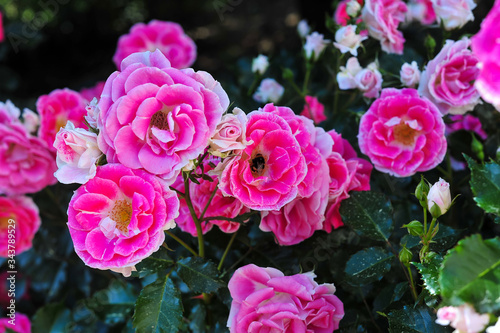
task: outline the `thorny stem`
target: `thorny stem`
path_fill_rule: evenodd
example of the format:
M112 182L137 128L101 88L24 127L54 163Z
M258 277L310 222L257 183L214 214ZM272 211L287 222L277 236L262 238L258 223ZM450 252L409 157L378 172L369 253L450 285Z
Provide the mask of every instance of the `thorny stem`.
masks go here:
M175 240L181 245L194 255L197 256L199 256L198 255L195 250L194 250L187 244L181 239L177 236L168 230L165 230L165 233Z
M185 200L196 227L198 240L199 250L199 255L200 257L204 257L204 246L202 229L200 220L198 218L195 211L190 198L189 187L189 178L188 174L184 174L184 182L185 196Z
M224 262L226 257L229 252L230 249L236 238L237 233L239 231L237 231L235 232L234 232L229 242L221 259L218 266L218 270L221 271L223 263Z

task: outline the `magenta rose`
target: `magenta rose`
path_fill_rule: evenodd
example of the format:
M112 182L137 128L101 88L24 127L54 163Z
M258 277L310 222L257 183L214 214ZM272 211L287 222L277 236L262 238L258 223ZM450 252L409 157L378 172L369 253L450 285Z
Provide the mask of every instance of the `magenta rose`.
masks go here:
M272 268L264 268L251 264L237 269L229 282L228 286L233 299L227 324L231 333L266 332L291 332L329 333L339 328L339 323L345 314L343 304L334 294L337 288L332 284L326 284L318 285L314 280L315 274L311 272L290 276L286 276L279 270Z
M480 119L470 114L464 115L456 115L450 116L450 120L454 122L446 124L446 134L448 135L456 131L461 130L465 130L473 132L478 135L481 139L486 140L487 138L487 133L483 130L482 125Z
M129 33L120 37L115 55L113 57L113 61L119 69L122 60L134 53L148 51L153 52L158 49L169 61L172 67L180 69L190 67L194 62L196 58L196 46L193 40L185 34L181 26L177 23L165 21L153 20L147 24L139 23L132 26Z
M412 21L414 20L419 22L424 25L430 25L436 21L436 14L434 10L432 0L410 0L408 4L407 21Z
M247 140L252 142L242 151L241 155L235 156L226 166L222 173L219 185L224 195L237 197L246 207L257 210L278 210L296 197L299 191L299 186L305 178L307 170L306 162L299 143L286 120L278 114L280 112L253 111L248 116L246 131ZM274 109L272 103L268 107Z
M50 150L55 152L53 145L56 134L60 129L65 126L68 120L72 121L75 127L86 128L84 121L84 117L87 113L86 108L86 101L78 92L65 88L63 89L56 89L49 94L40 96L37 101L36 107L39 114L41 123L38 132L38 136L45 141Z
M10 111L18 109L11 104L7 103L6 104L0 103L0 136L2 139L0 142L0 194L15 195L38 192L45 187L56 183L57 181L53 175L57 168L55 160L44 141L36 137L31 136L27 131L25 127Z
M462 114L473 109L476 104L480 103L480 96L474 85L474 81L479 77L478 59L468 48L470 45L470 40L465 37L458 41L447 40L444 46L437 56L428 63L426 69L422 72L418 91L422 96L426 97L437 106L443 115L448 113L455 114Z
M444 134L445 126L440 113L436 106L427 99L420 97L415 89L406 88L400 90L392 88L382 89L381 97L375 101L361 119L358 137L359 146L362 153L367 154L377 170L399 177L407 177L419 172L427 171L437 166L443 160L447 147L446 140Z
M346 26L351 18L347 12L347 4L352 0L341 0L337 5L334 15L334 19L337 24L342 26ZM363 0L357 0L358 3L360 8L363 6ZM362 21L360 20L359 20L355 23L359 23Z
M68 208L68 226L74 245L75 251L85 264L91 267L101 269L117 269L130 268L157 250L165 240L164 230L175 227L174 219L179 215L179 202L175 193L166 186L160 179L141 170L133 170L119 164L107 164L97 169L96 176L75 191Z
M28 317L22 313L16 312L15 317L15 325L14 325L8 322L12 319L8 318L1 318L0 321L0 333L5 333L5 332L7 328L15 332L20 333L31 333L31 323Z
M2 19L2 14L0 11L0 42L3 42L5 36L4 35L4 31Z
M98 138L99 147L106 155L108 162L118 162L132 169L142 169L166 179L173 181L182 168L204 151L214 133L223 113L227 109L229 102L227 95L220 85L210 74L200 71L196 72L191 69L181 70L171 67L169 62L159 50L152 52L135 53L122 61L121 70L113 73L107 80L98 105L100 109L98 124L100 131Z
M93 87L85 88L80 90L80 95L88 102L90 102L95 98L99 99L104 87L105 83L105 82L100 81L102 82L95 83L97 84Z
M362 10L362 20L366 25L370 36L380 41L382 50L388 53L404 54L403 53L404 44L405 40L401 31L397 30L399 24L404 21L407 10L406 4L400 0L367 0Z
M480 31L476 35L472 37L472 50L479 61L480 72L475 82L475 86L483 99L487 102L493 104L500 112L500 65L497 60L500 59L500 44L491 42L500 40L500 29L498 29L498 23L500 20L500 1L497 0L489 13L482 22Z
M324 110L324 106L323 104L319 102L317 98L312 96L305 96L305 100L306 102L304 106L304 108L300 115L301 115L313 120L315 123L319 123L326 120L327 118L325 115Z
M11 197L0 197L0 257L6 257L10 254L18 255L28 250L32 247L32 241L41 224L38 208L31 198L24 196L13 196ZM15 249L15 253L9 252L8 249ZM12 247L7 246L12 245Z

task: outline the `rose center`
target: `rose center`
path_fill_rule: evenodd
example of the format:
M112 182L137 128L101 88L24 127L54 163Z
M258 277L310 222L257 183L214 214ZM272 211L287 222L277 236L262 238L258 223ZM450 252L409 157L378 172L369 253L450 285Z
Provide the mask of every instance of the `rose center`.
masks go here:
M132 204L126 200L118 200L112 209L109 213L109 218L116 222L116 228L123 234L128 234L128 227L131 221L132 211Z
M8 227L9 223L8 223L11 218L12 217L0 217L0 229L6 229Z
M64 117L60 117L56 119L55 130L57 132L61 129L59 128L65 127L67 123L67 119Z
M251 171L254 176L261 176L264 172L264 171L266 164L265 158L260 153L255 155L255 157L250 160L250 167Z
M395 140L400 143L405 144L403 145L409 146L413 145L416 137L418 133L418 131L412 128L407 124L402 121L401 120L400 124L394 126L393 131Z
M159 110L151 117L150 124L151 127L155 127L162 130L167 130L169 129L167 115L169 114L163 110Z

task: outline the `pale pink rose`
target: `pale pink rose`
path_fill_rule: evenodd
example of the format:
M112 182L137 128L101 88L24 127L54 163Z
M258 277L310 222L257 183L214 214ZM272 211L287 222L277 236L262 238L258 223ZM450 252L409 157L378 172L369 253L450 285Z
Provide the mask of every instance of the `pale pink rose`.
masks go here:
M305 178L307 170L306 160L302 153L300 145L286 120L274 112L254 111L248 115L248 121L246 131L247 139L253 141L242 152L242 154L231 159L225 167L220 178L220 187L224 195L237 197L246 207L257 210L278 210L296 197L299 191L299 186Z
M304 38L309 34L310 30L311 29L306 20L304 20L304 19L300 21L297 26L297 31L300 37Z
M382 88L382 83L383 81L381 73L379 72L376 63L370 63L367 67L358 72L354 78L357 85L357 88L363 92L363 96L369 98L377 98Z
M446 213L450 207L452 202L451 197L450 189L449 188L449 184L441 178L439 178L439 181L432 185L427 196L427 207L429 212L431 212L431 208L436 204L439 208L442 215Z
M173 68L180 69L190 67L196 59L196 46L193 40L185 34L181 26L176 23L167 21L152 20L148 24L138 23L132 26L128 34L122 35L119 39L116 52L113 57L114 62L119 69L123 59L134 53L148 51L153 52L158 49L168 60Z
M500 29L498 29L498 23L500 20L500 1L497 0L489 13L482 22L480 31L476 35L472 37L472 48L473 52L480 62L478 65L480 69L480 73L475 82L475 86L483 99L487 102L493 104L498 111L500 111L500 65L497 60L500 59L500 43L491 42L500 40Z
M487 133L483 130L482 125L480 119L470 114L463 115L454 115L449 117L453 122L446 125L446 131L447 135L459 130L465 130L473 132L478 135L481 139L486 140L487 138Z
M436 20L436 14L433 7L432 0L410 0L408 4L408 11L406 17L406 21L409 22L413 21L417 21L424 25L429 25L433 24Z
M85 108L86 104L85 100L78 92L65 88L63 89L57 89L53 91L48 95L43 95L38 98L36 106L41 122L38 132L38 137L45 141L50 150L55 152L53 145L56 134L60 129L65 126L68 120L72 121L76 127L85 128L84 117L87 113Z
M489 314L478 314L472 306L468 304L465 304L458 307L449 306L440 308L437 313L437 318L436 323L443 326L449 325L454 328L455 328L457 333L478 333L483 331L489 322Z
M431 0L433 5L434 10L439 24L442 20L445 30L451 30L463 27L467 22L475 20L472 11L476 6L474 0Z
M5 103L1 102L0 103L0 122L4 123L7 122L18 122L21 114L21 111L9 100L8 99Z
M345 10L348 16L354 18L358 16L359 15L362 8L361 4L356 0L351 0L347 2Z
M327 44L331 42L330 40L324 39L324 35L317 32L312 32L310 35L306 36L306 41L304 45L304 49L307 60L313 58L314 56L313 60L317 60L320 56L325 48L326 48Z
M92 101L95 98L99 99L102 92L104 88L105 82L101 81L99 83L98 81L94 87L85 88L80 90L80 95L88 102Z
M446 139L444 134L445 126L438 108L425 98L421 98L415 89L408 88L402 89L387 88L382 90L380 98L375 101L361 118L358 139L361 152L367 155L377 170L399 177L407 177L419 172L427 171L437 166L443 160L447 147Z
M56 183L57 181L53 174L57 169L54 158L43 140L36 137L31 136L23 125L17 118L13 118L5 108L6 104L0 103L0 137L2 138L0 142L0 194L14 195L19 194L34 193L41 190L45 187Z
M300 115L308 118L311 119L317 124L327 119L324 112L324 105L320 102L319 102L317 98L313 96L305 96L305 102L304 108Z
M334 19L337 24L342 26L346 26L351 17L351 16L347 11L347 7L348 3L352 2L352 0L341 0L338 4L335 11L334 15ZM360 6L360 10L363 5L363 0L357 0L357 1ZM361 23L359 19L357 23Z
M75 128L72 122L68 121L65 127L58 132L54 143L57 153L56 161L58 168L54 175L61 183L67 184L76 183L83 184L96 175L96 164L102 153L99 149L97 143L97 134L81 128Z
M84 118L88 125L93 129L97 129L99 121L98 120L100 112L100 109L98 105L98 99L94 97L87 105L86 108L87 114Z
M397 30L399 24L405 20L405 14L407 11L407 6L402 0L367 0L362 11L362 21L366 24L370 36L380 41L382 50L388 53L402 54L405 40L401 31Z
M222 117L221 121L217 126L214 135L209 141L210 147L209 151L212 155L220 157L226 157L232 152L233 154L237 154L248 145L246 138L246 130L247 116L240 108L234 108L232 114L227 114Z
M267 78L262 80L259 86L253 96L254 100L261 103L265 103L269 102L276 103L280 100L284 92L284 88L275 80L271 78Z
M28 250L32 247L32 242L34 237L40 226L41 222L38 208L31 198L24 196L12 196L10 197L0 197L0 256L6 258L10 254L18 255ZM8 237L12 232L15 229L15 238ZM15 249L15 253L9 252L8 249ZM14 240L13 244L8 240ZM9 244L15 247L8 247Z
M249 211L239 200L233 197L223 196L221 191L218 187L218 176L212 175L213 182L199 178L200 185L191 182L189 183L190 192L190 196L196 216L200 217L211 197L213 192L216 191L210 204L205 212L204 217L225 216L223 217L234 218ZM177 225L184 231L189 233L196 238L197 234L197 229L184 198L179 198L180 202L180 212L179 216L176 220ZM211 230L213 225L217 225L224 233L231 233L235 232L239 229L240 223L223 220L211 220L201 224L203 234ZM181 174L172 186L179 191L184 192L184 182ZM207 173L213 168L208 164L204 164L204 172ZM211 161L217 165L219 160L213 158Z
M107 164L97 169L96 176L76 190L70 202L68 210L68 226L74 245L75 251L85 264L91 267L101 269L114 269L134 266L142 260L158 250L165 238L164 231L175 227L174 219L179 215L179 203L176 193L169 189L160 179L141 170L132 170L120 164Z
M40 124L40 120L38 114L34 112L29 109L25 108L22 113L23 123L28 132L28 133L32 134L36 132Z
M264 268L251 264L237 269L228 283L229 290L233 299L227 324L231 333L266 332L284 333L289 332L328 333L339 328L339 323L345 314L343 304L334 294L337 288L332 284L326 284L318 285L314 280L316 275L312 272L286 276L279 270L272 268Z
M11 319L10 317L6 318L1 318L0 321L0 333L5 333L6 329L8 328L15 332L20 333L31 333L31 323L28 317L25 315L16 311L15 314L15 325L14 325L8 322L12 320Z
M347 60L346 66L340 66L340 70L337 74L337 81L339 85L339 89L343 90L354 89L358 87L358 83L356 80L356 75L364 69L360 65L358 60L356 57L352 57Z
M262 76L269 66L269 64L268 57L264 55L260 54L255 58L253 59L252 64L252 72L254 73L258 73Z
M143 169L172 182L183 167L203 152L229 104L227 95L220 85L210 74L200 71L196 72L191 69L180 70L172 67L162 53L158 50L154 52L134 53L122 61L121 72L114 72L107 80L98 105L100 111L98 119L99 134L98 143L101 150L105 153L108 162L118 162L132 169Z
M360 43L368 38L367 36L363 36L356 34L356 25L347 25L338 29L335 34L335 42L332 44L341 51L339 52L344 53L342 54L349 52L351 55L356 56L358 55L357 50L362 44Z
M401 68L400 73L400 79L401 81L406 87L413 88L419 83L420 79L421 72L418 68L418 64L414 61L413 60L411 64L408 63L404 63Z
M426 68L422 73L418 90L421 95L427 98L437 106L443 115L448 113L455 114L462 114L473 109L480 101L480 94L474 86L474 82L479 76L478 59L468 48L470 44L470 40L465 37L458 41L447 40L444 46L437 56L428 63Z

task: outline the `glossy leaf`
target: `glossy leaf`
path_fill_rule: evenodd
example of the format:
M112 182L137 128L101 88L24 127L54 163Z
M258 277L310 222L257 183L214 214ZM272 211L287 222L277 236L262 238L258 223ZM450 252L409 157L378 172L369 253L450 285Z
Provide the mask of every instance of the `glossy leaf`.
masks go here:
M409 306L405 306L401 309L392 311L388 314L389 328L389 332L408 333L441 333L448 332L447 328L435 323L436 317L432 309L426 307L414 308Z
M117 323L124 322L129 318L133 310L136 299L132 285L122 283L116 280L114 280L107 289L102 290L95 293L92 298L89 299L85 302L88 308L94 311L99 318L108 324L112 325Z
M177 272L179 276L188 286L193 292L206 293L215 292L224 285L223 281L218 278L219 273L214 263L206 259L197 257L188 257L178 261L178 268Z
M148 275L159 272L173 265L174 261L168 256L168 251L164 247L160 247L158 251L154 253L150 256L144 259L136 265L137 272L136 274L141 278Z
M483 164L477 164L474 160L467 156L465 156L471 171L471 178L470 182L471 188L475 196L474 199L477 203L479 207L483 208L486 212L500 215L500 165L493 161L494 162Z
M70 310L65 308L63 304L59 303L53 303L45 306L39 309L35 314L33 319L32 324L33 333L57 333L66 331L69 324L71 315Z
M425 264L419 263L413 263L414 267L415 265L422 276L422 279L426 288L431 295L437 295L440 293L439 276L439 269L443 259L443 257L439 255L435 255L428 260Z
M345 272L348 278L347 282L352 285L357 286L362 286L379 280L390 270L392 261L394 255L385 249L378 247L373 247L358 252L350 258L346 265Z

